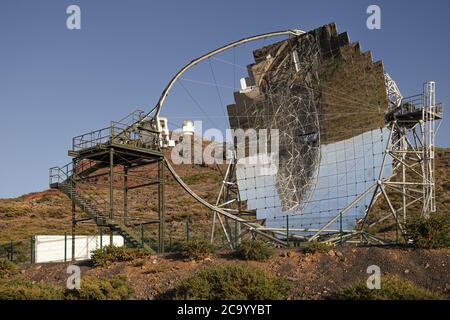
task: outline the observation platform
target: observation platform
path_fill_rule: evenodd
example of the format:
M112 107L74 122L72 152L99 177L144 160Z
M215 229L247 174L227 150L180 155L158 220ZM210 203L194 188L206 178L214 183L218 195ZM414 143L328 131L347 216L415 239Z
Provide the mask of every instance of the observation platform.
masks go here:
M413 125L424 119L433 120L441 120L443 117L443 103L438 103L434 106L424 106L423 93L418 95L413 96L406 98L404 98L401 105L388 111L388 112L385 116L386 122L390 122L395 121L402 125L409 126Z
M164 154L161 142L161 133L154 118L146 118L143 111L137 110L118 122L113 121L108 127L93 131L74 137L72 141L72 147L68 154L74 159L70 163L62 167L56 167L50 168L50 187L59 190L68 196L72 201L72 234L75 235L75 225L82 221L93 220L98 227L106 227L110 229L111 234L116 233L121 235L130 246L137 247L150 247L143 240L143 226L149 224L158 224L158 252L164 252ZM130 216L128 193L131 190L150 186L156 187L149 196L154 198L157 203L157 219L151 213L147 216ZM83 183L102 185L96 179L102 176L107 177L108 196L101 193L91 193L80 187ZM140 173L128 173L131 168L155 163L157 167L156 177L148 177ZM80 208L87 216L77 220L75 206ZM119 189L122 194L119 198L124 202L119 205L116 200ZM141 234L132 228L137 226L141 226Z
M150 122L138 122L143 119L143 112L138 110L134 112L118 122L112 121L109 127L96 130L74 137L72 143L72 149L68 151L68 155L75 158L105 161L111 149L119 151L128 161L139 164L144 159L156 157L159 158L163 156L163 151L161 147L159 138L160 132L151 126ZM115 163L120 164L124 159L115 159Z

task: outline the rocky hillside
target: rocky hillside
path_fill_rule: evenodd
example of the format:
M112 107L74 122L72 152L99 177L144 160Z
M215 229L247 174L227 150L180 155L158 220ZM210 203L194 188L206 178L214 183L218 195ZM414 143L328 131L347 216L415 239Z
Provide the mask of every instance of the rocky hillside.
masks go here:
M48 190L41 192L32 193L13 199L0 199L0 244L12 240L24 240L36 234L62 234L66 232L70 232L71 202L65 195L55 190ZM209 220L211 213L188 195L171 177L167 175L166 191L167 191L166 201L168 221L168 227L167 232L168 236L180 237L179 231L184 229L186 219L189 218L193 234L204 236L208 234L210 226ZM184 180L198 194L209 201L214 203L220 186L221 173L219 168L197 165L183 165L177 167L177 171ZM438 211L445 212L450 212L450 149L438 149L436 160L437 197ZM97 228L91 223L78 225L78 234L84 234L96 232ZM146 194L138 195L137 200L146 201ZM381 210L387 212L388 208L381 205Z

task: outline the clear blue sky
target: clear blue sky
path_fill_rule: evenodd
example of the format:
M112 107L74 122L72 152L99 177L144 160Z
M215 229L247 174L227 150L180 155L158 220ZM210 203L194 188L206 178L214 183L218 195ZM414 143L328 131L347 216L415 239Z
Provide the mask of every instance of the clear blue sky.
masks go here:
M363 50L372 50L375 59L383 59L386 69L398 83L405 96L420 92L423 80L437 80L438 99L450 107L450 37L450 2L446 0L438 1L258 1L135 1L109 1L55 0L37 1L1 0L0 5L0 162L0 198L17 196L28 192L44 190L48 184L48 167L68 163L67 153L73 136L106 125L110 119L118 119L139 106L148 110L154 105L167 81L184 64L200 54L231 41L247 36L281 29L296 28L307 30L335 21L340 31L348 31L352 41L361 41ZM71 4L80 5L82 12L82 30L69 32L66 27L66 7ZM373 31L366 28L366 7L371 4L379 4L382 14L382 29ZM439 145L449 147L450 124L448 119L442 124L438 140Z

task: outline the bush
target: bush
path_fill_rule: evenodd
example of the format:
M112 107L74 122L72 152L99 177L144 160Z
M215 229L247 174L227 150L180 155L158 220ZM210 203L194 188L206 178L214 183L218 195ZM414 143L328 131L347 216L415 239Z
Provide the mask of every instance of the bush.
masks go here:
M269 259L273 255L274 251L273 247L265 242L258 240L246 240L241 242L235 254L238 258L246 260L265 261Z
M0 279L5 279L15 275L18 274L18 267L12 262L8 260L4 259L0 259Z
M396 276L386 276L381 278L381 289L368 289L365 281L359 282L343 289L337 296L338 299L351 300L430 300L443 299L439 295L425 289L417 286L412 282L406 279Z
M214 253L214 248L208 241L204 239L195 238L181 244L180 252L183 257L187 259L198 260L204 259L210 256Z
M79 299L84 300L120 300L127 299L133 293L133 289L124 276L116 276L108 280L104 280L91 277L83 277L81 280L81 288L78 290L64 290L63 288L49 284L37 283L21 280L0 280L0 300L62 300L66 299L71 300Z
M56 286L49 284L34 284L30 282L21 280L2 280L0 283L0 300L64 300L64 290Z
M435 248L450 247L450 215L443 213L445 214L434 213L436 214L431 214L430 218L426 219L422 217L418 217L411 219L407 225L407 230L413 239L416 247L421 248Z
M133 267L141 267L145 265L145 260L143 259L138 259L134 261L133 262Z
M131 261L135 259L141 258L148 254L148 253L141 249L120 247L112 246L106 246L102 248L92 251L91 255L91 259L94 266L99 266L104 267L109 266L112 262Z
M126 300L134 291L132 287L125 276L115 276L108 280L105 280L92 277L83 277L81 280L81 289L66 290L66 298L71 300L75 299L86 300Z
M285 279L271 276L261 269L247 265L229 265L222 267L211 267L206 269L187 279L180 281L175 289L175 298L180 299L203 300L276 300L286 299L290 291L290 285Z
M306 242L300 246L303 253L315 254L316 253L326 253L330 250L330 246L329 245L325 243L315 242Z
M30 254L29 250L30 246L29 242L25 241L14 241L13 244L13 259L14 263L18 264L19 263L29 262L30 260ZM10 243L5 243L1 245L0 246L0 256L8 256L9 258L10 250ZM3 226L0 225L0 230Z
M146 271L145 270L145 274L155 274L169 271L171 269L168 265L164 264L157 264L159 265L155 265L150 269Z

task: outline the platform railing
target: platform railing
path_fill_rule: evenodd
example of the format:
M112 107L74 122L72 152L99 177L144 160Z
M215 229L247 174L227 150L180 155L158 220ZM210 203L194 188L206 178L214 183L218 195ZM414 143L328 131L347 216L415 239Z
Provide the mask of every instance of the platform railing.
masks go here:
M100 129L96 130L77 136L73 138L73 143L72 151L78 151L86 149L95 147L101 144L107 144L110 140L110 131L111 131L110 127Z
M49 176L49 180L50 186L51 186L58 183L63 183L65 182L71 177L73 172L73 168L72 163L69 163L62 167L54 167L50 168Z
M421 112L426 108L426 111L434 113L435 116L441 118L443 114L443 103L438 103L434 106L426 106L425 108L424 95L422 94L418 94L412 96L403 98L401 105L389 111L389 114L395 116L403 116L416 113Z
M432 110L431 111L437 116L441 118L442 118L443 114L443 110L444 108L443 103L437 103L436 106L432 107Z
M159 132L149 128L145 128L139 125L139 121L143 119L144 115L144 111L137 110L118 121L112 121L108 127L88 132L73 138L72 149L75 152L92 148L110 143L112 143L150 150L160 151L159 140Z
M49 185L52 186L56 184L60 183L64 181L63 177L61 176L61 172L59 167L53 167L49 169Z
M414 112L422 110L424 105L423 96L423 94L419 94L413 96L402 99L402 103L400 107L399 114L405 114Z

